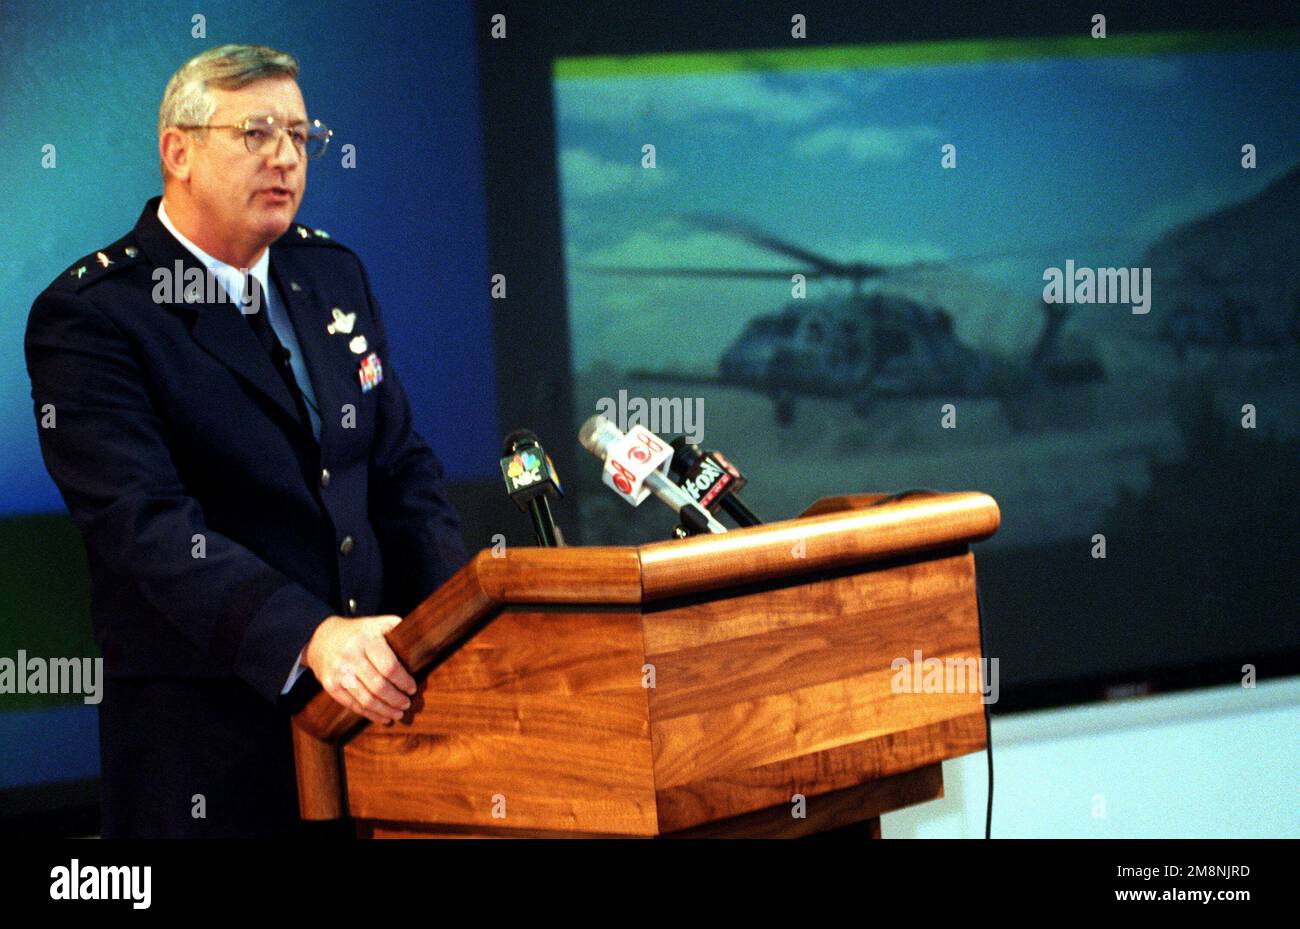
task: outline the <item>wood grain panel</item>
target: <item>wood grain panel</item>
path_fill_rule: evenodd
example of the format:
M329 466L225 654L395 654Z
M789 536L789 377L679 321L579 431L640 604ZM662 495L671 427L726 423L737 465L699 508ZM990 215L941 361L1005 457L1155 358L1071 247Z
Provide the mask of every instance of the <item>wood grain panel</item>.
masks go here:
M343 800L337 746L317 739L294 723L292 731L300 815L302 819L310 821L333 820L343 816Z
M651 694L654 717L659 722L772 694L792 693L809 686L841 680L856 679L873 672L889 673L890 663L901 657L911 659L915 650L923 648L924 657L954 655L979 657L978 641L970 636L971 606L967 600L952 594L926 601L924 606L905 604L780 628L723 642L650 655L647 659L654 665L657 686Z
M792 794L842 789L978 749L983 743L983 715L978 668L980 652L974 590L973 555L964 553L900 561L857 574L826 574L784 587L768 586L731 597L721 590L715 599L689 598L677 606L648 612L644 619L656 684L649 695L661 829L679 828L788 801ZM955 659L970 676L958 681L960 693L894 693L895 659L914 660L918 648L924 658Z
M800 838L840 828L856 823L871 823L872 827L866 834L880 839L879 818L883 813L943 797L942 765L933 764L922 768L882 778L842 790L829 792L806 798L802 817L796 819L792 801L750 813L664 834L663 838Z
M649 766L646 741L613 738L599 731L564 740L503 736L406 737L377 732L372 726L344 748L349 775L349 810L357 818L422 820L486 827L509 824L515 828L653 835L656 827L655 801ZM494 817L497 796L504 798L504 818Z
M415 675L453 652L464 640L493 616L499 605L482 589L478 579L478 567L489 554L480 553L425 600L386 636L399 660ZM340 742L368 721L344 707L320 690L294 717L295 723L314 737L329 741Z
M879 816L890 811L943 797L942 765L934 764L843 790L830 792L807 798L803 818L794 818L790 802L746 814L664 834L660 838L800 838L856 824L864 825L863 837L879 838ZM599 834L501 828L492 830L438 823L402 822L369 820L358 822L358 835L364 838L600 838Z
M650 693L653 718L658 721L834 679L888 669L896 657L911 658L918 647L928 655L962 654L979 657L979 642L973 591L974 578L973 555L965 553L940 559L901 564L887 569L687 604L644 614L648 658L656 668L656 688ZM910 598L876 601L873 590L911 591ZM720 638L723 629L731 632L731 638Z
M508 609L423 680L407 724L362 729L344 748L350 813L357 818L397 821L426 821L480 829L548 830L637 835L652 835L657 829L646 690L640 685L644 648L636 611L562 613ZM504 795L506 820L493 817L494 795Z
M644 655L639 631L641 618L635 610L546 612L519 607L503 611L486 630L465 643L460 652L473 659L450 662L429 680L429 688L440 693L469 692L497 692L564 695L573 694L625 693L630 686L639 686ZM634 639L628 639L631 631L638 633Z
M661 789L689 780L728 776L733 772L860 741L869 740L969 714L982 714L979 691L960 694L939 693L891 694L892 670L884 670L726 704L717 708L661 721L652 711L656 782Z
M364 820L357 823L357 838L372 839L569 839L652 838L644 835L613 836L607 833L586 833L571 831L513 829L505 828L488 830L477 827L458 826L454 824L388 821L384 820Z
M820 588L802 585L769 595L772 587L736 593L725 599L697 599L689 610L658 607L647 610L645 629L647 653L651 656L676 650L695 647L775 630L825 622L825 601L832 595ZM863 568L861 573L843 575L845 602L863 609L883 609L948 596L971 596L974 560L932 569L922 565L913 570L890 571L878 566Z
M605 605L640 603L640 564L634 548L541 548L515 547L506 549L499 558L487 550L481 552L408 615L386 636L396 655L414 676L454 651L477 630L492 620L503 605L514 603L555 603ZM338 742L367 722L320 692L294 717L298 725L316 738Z
M800 792L811 799L825 792L848 788L937 763L944 759L980 750L985 744L982 716L969 715L941 721L911 732L896 732L865 742L858 742L821 752L797 756L769 765L731 772L725 778L703 780L659 790L657 797L660 828L666 833L773 806L790 804L793 795Z
M384 729L384 735L394 735L439 737L449 732L470 731L485 735L561 740L572 737L575 727L590 726L593 712L600 713L600 737L640 740L648 737L645 706L632 704L624 694L590 694L577 701L567 694L532 693L525 702L507 692L442 692L426 689L417 694L407 719Z
M486 552L478 560L479 579L484 590L500 603L556 603L606 605L640 603L641 596L640 564L636 549L631 547L587 547L575 548L509 547L499 559Z

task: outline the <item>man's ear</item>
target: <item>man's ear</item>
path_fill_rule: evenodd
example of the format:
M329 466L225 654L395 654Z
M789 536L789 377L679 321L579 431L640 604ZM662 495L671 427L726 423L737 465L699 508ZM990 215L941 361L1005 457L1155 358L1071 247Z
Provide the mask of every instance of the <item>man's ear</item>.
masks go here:
M159 138L160 158L165 169L168 173L180 180L188 180L193 152L194 140L187 132L173 127L168 127Z

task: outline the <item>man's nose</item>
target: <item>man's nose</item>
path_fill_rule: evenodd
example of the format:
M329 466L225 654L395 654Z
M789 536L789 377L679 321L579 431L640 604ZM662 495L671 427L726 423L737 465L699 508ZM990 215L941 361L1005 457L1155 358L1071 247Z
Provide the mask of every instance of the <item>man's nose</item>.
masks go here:
M269 159L270 165L276 167L293 167L303 160L304 156L290 138L287 129L277 132L273 150Z

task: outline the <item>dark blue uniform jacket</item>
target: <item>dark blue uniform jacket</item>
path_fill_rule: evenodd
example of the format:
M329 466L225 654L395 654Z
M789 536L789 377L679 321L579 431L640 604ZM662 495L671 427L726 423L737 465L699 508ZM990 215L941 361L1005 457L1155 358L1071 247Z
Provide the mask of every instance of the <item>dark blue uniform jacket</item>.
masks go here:
M92 622L105 662L105 688L100 710L103 830L106 836L210 836L284 834L295 829L296 803L288 712L315 684L309 671L287 699L280 695L300 650L327 615L406 614L466 561L457 518L444 492L442 464L413 427L410 406L391 364L382 316L358 256L320 232L296 224L270 247L270 274L300 342L323 421L319 444L297 413L294 398L244 316L228 301L186 303L180 287L168 288L157 269L202 274L203 266L160 224L155 197L128 235L68 269L36 299L28 321L25 344L43 458L85 540L92 583ZM383 378L363 392L358 367L374 352ZM362 355L349 348L358 334L367 341Z

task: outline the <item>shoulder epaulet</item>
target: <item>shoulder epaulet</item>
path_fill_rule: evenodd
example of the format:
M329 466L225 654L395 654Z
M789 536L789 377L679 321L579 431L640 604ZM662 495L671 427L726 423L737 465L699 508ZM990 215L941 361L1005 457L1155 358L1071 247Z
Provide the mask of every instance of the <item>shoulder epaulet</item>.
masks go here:
M115 242L75 262L56 279L55 285L77 291L82 290L140 261L141 252L131 233Z
M278 243L286 246L301 245L322 245L348 250L344 246L332 239L328 232L321 229L315 229L299 223L294 223L280 239Z

